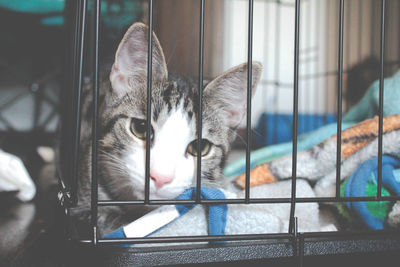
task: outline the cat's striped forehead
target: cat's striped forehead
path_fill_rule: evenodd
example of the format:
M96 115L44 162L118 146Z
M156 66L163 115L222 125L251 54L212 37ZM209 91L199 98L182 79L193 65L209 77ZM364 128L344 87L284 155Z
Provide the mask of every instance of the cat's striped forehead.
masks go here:
M189 79L177 78L172 77L170 80L166 81L153 83L151 93L151 111L152 121L155 122L163 123L169 115L181 105L182 105L181 111L186 113L188 120L194 120L194 122L197 115L198 97L198 85ZM106 111L113 113L124 113L128 115L145 119L147 115L147 88L143 87L138 88L133 88L126 93L123 97L112 101L110 106L113 108Z
M197 99L196 84L192 81L188 79L177 78L173 78L167 82L156 88L154 93L152 95L152 102L153 110L152 119L155 121L165 120L161 115L169 116L173 110L181 109L182 112L186 113L188 119L191 120L196 116L197 110Z

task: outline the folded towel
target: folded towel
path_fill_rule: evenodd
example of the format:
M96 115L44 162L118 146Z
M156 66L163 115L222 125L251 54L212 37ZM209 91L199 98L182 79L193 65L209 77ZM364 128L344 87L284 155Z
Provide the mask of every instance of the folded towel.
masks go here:
M172 205L164 206L149 213L135 221L107 235L106 238L125 238L144 237L150 235L174 220L184 215L196 206L195 204L191 205ZM216 204L214 205L209 205L208 222L208 227L209 235L224 235L225 231L227 211L227 204ZM200 199L225 199L225 195L220 189L206 187L202 187L200 193ZM176 198L178 200L194 200L196 197L196 188L192 187L184 191L181 195Z
M175 205L163 206L147 214L130 224L106 236L106 238L144 237L148 236L155 237L172 237L194 235L215 235L224 234L228 235L249 234L258 234L287 232L290 215L290 203L280 203L276 204L241 204L193 205ZM299 232L337 230L332 224L321 225L319 219L319 209L317 203L298 203L296 207L295 215L298 219ZM250 198L274 198L291 197L291 181L281 181L276 183L263 185L251 189ZM233 192L227 189L203 188L201 198L212 199L244 199L245 191ZM313 190L307 181L299 179L297 182L296 193L298 197L315 197ZM178 199L194 199L196 189L192 188L185 191ZM156 246L156 244L137 244L134 246Z
M209 205L208 223L209 231L209 235L224 235L225 231L227 211L227 204L219 204L217 205ZM220 190L216 188L202 187L200 193L201 191L201 199L225 199L225 194ZM189 188L176 199L180 200L189 199L196 199L196 188ZM196 205L177 205L176 207L181 216L185 214Z

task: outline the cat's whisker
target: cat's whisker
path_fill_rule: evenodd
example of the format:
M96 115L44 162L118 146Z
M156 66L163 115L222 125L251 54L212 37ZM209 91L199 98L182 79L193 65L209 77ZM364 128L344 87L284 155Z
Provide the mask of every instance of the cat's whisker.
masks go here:
M253 128L251 128L251 132L255 133L256 134L260 137L263 137L264 135Z
M167 65L171 62L170 61L173 57L176 51L176 49L179 43L183 41L186 38L191 35L193 35L193 32L188 32L190 33L187 33L181 36L183 37L179 39L175 39L174 47L173 47L169 57L167 60L166 65L169 66Z
M230 129L232 128L226 127L225 129L229 132L233 133L232 134L236 134L236 137L242 142L240 143L243 143L247 148L247 143L245 139L243 137L238 134L237 135L236 132L237 131Z
M230 148L230 143L235 135L233 128L239 124L245 112L245 104L248 67L246 63L234 67L206 83L203 92L203 129L210 129L202 137L212 144L204 146L200 143L200 151L191 148L191 144L196 140L196 113L199 109L198 94L198 82L195 77L183 77L169 73L167 66L173 61L182 41L195 33L190 31L176 39L169 54L167 62L157 37L153 34L153 59L151 97L151 107L147 105L148 83L147 79L148 35L148 27L141 23L136 23L131 26L118 47L113 64L104 80L99 86L99 101L98 105L99 131L103 136L98 143L98 198L111 200L118 199L142 199L150 191L151 197L163 199L176 197L185 189L197 185L195 161L188 154L196 156L199 151L202 157L201 181L203 186L220 187L223 181L221 166ZM90 178L92 160L91 149L92 87L89 83L83 87L82 104L81 148L84 154L82 158L84 163L80 165L80 185L78 195L78 203L88 211L91 203L91 188L92 182ZM114 223L114 214L127 215L123 209L112 206L99 210L99 229L109 229ZM262 70L261 63L253 62L252 70L254 85L259 81ZM146 138L151 137L150 161L146 152ZM145 122L148 108L152 111L151 121ZM245 138L238 136L240 142L247 146ZM213 148L215 153L208 157L204 157L212 150L208 148ZM151 175L151 179L144 179L147 174Z

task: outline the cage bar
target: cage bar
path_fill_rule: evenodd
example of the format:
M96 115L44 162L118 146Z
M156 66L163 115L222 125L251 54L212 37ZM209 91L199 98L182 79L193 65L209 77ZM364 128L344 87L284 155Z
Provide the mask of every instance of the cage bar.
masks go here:
M98 116L99 94L99 38L100 16L101 4L100 0L94 0L93 21L93 29L94 33L93 44L94 52L92 65L93 75L93 101L92 134L92 155L91 192L91 223L93 230L93 244L96 245L97 243L97 235L98 199Z
M81 0L80 3L82 5L79 9L78 13L79 23L79 34L80 36L78 46L79 55L78 56L79 58L77 62L78 67L76 69L78 73L76 89L75 104L76 102L75 125L74 141L73 145L73 163L72 172L73 182L71 188L73 193L73 205L76 205L78 201L77 194L78 175L80 155L79 155L81 121L81 98L83 82L83 66L85 55L85 29L87 9L87 0Z
M75 89L76 83L77 68L78 58L79 43L79 39L80 33L79 35L80 28L81 4L81 0L78 0L75 5L75 10L74 25L73 23L74 30L72 38L73 40L72 55L71 76L72 80L70 85L72 89ZM72 111L75 107L74 104L73 106L72 104Z
M329 1L326 5L325 10L325 14L327 19L326 26L327 31L324 35L327 44L326 45L326 50L325 48L326 53L329 53L331 45L329 32L330 25L331 15L332 17L329 7L330 3ZM330 79L329 74L326 75L325 86L326 86L324 94L325 96L325 107L328 111L329 109L329 97L328 99L329 93L329 85L330 85L329 81ZM330 72L329 67L330 60L328 55L326 55L326 59L324 60L325 66L325 72L328 73ZM326 116L324 123L325 122L326 124L328 120Z
M370 43L370 49L372 54L374 54L375 48L375 28L374 23L376 19L375 7L374 6L375 1L373 0L371 0L371 5L370 10L371 8L371 15L370 13L371 18L371 22L370 24L371 28Z
M263 46L265 50L263 54L263 59L266 63L269 59L268 54L269 46L268 44L270 35L270 28L266 27L264 31ZM270 5L271 5L268 0L264 6L264 22L263 20L264 25L269 25L270 17ZM277 78L276 80L272 82L264 81L259 81L259 84L265 85L265 88L263 85L263 94L262 98L266 100L267 100L268 84L271 83L275 85L274 87L278 87L276 85ZM276 90L273 93L274 105L273 109L273 113L275 113L277 109L277 104L278 94ZM263 67L263 71L268 77L268 65L267 64ZM274 144L276 141L276 134L274 131L272 139ZM274 115L274 120L273 124L275 128L276 126L276 119ZM278 54L277 50L275 50L277 55Z
M363 44L362 40L363 26L363 12L364 2L366 1L358 0L358 39L358 60L360 63L362 56L362 52Z
M63 209L65 215L66 223L69 226L71 223L69 208L71 204L76 203L77 196L73 191L71 192L72 187L71 185L74 181L72 174L72 166L73 162L72 158L73 152L73 142L74 138L73 133L73 127L72 116L69 114L74 114L75 105L74 100L74 94L76 86L78 48L79 38L81 6L79 1L77 1L72 4L66 4L65 13L71 16L71 19L66 22L67 28L71 33L67 36L72 40L69 47L71 51L71 58L67 58L67 67L69 71L66 75L65 90L61 93L61 97L65 96L70 101L66 104L60 107L61 114L60 118L63 122L63 129L61 134L60 132L60 152L65 153L61 160L65 161L60 164L60 169L56 169L56 174L59 186L58 200ZM69 237L71 233L71 227L66 228L66 235ZM61 105L58 103L55 105Z
M192 236L160 237L130 238L115 238L99 239L99 244L134 244L166 243L185 242L204 242L227 241L241 241L250 240L254 241L259 240L290 240L293 235L286 233L271 233L267 234L249 234L227 235L216 235L210 236L206 235ZM377 230L375 231L358 231L342 233L344 232L311 232L299 233L299 239L303 239L302 243L304 243L305 239L326 238L377 238L390 237L399 233L393 230ZM299 255L300 249L297 251L292 251L293 256ZM80 243L90 243L90 240L81 240Z
M187 242L204 242L227 241L254 240L275 239L288 239L291 237L286 233L276 233L274 234L260 234L226 235L216 235L208 236L210 235L187 236L159 237L132 238L114 238L100 239L98 240L99 244L128 244L161 243Z
M276 5L275 24L276 25L274 33L275 40L274 45L275 45L274 68L274 74L276 82L275 81L274 90L274 116L273 118L274 122L273 124L276 129L278 128L278 120L277 116L278 112L279 94L279 90L282 85L280 82L280 62L278 58L280 54L280 31L281 23L280 25L281 15L281 6L282 2L275 2ZM272 139L274 144L278 142L278 137L276 132L274 130L273 135L273 139ZM290 88L292 88L292 85L289 85Z
M296 194L297 156L297 149L298 127L298 100L299 92L298 94L299 74L299 50L300 28L300 11L301 5L300 0L296 0L295 13L295 28L294 51L294 76L293 99L293 113L292 136L292 173L291 182L292 180L291 189L290 216L289 226L288 233L294 233L295 208L296 202Z
M311 20L311 7L312 1L310 0L303 3L303 9L306 15L303 17L305 21L306 27L303 26L306 32L302 35L304 39L303 45L306 46L302 50L305 52L302 52L308 56L305 58L303 57L302 63L306 65L304 68L306 73L309 74L311 73L311 63L316 60L312 57L311 36L311 32L310 28ZM300 92L299 96L301 97L300 104L303 108L302 107L302 112L307 113L311 113L311 107L307 104L310 100L310 95L312 87L310 86L312 82L309 78L308 80L303 80L301 84L304 86L300 86ZM306 129L311 129L310 125L313 121L309 121L301 120L302 125L301 128ZM316 94L313 94L315 99ZM317 26L315 30L317 32Z
M378 114L379 118L378 145L378 172L377 195L378 200L381 198L382 180L382 162L383 130L383 119L384 89L384 73L385 39L385 27L386 5L386 0L381 0L381 24L380 47L380 67L379 90L379 109Z
M320 23L321 15L321 1L317 0L315 9L316 10L315 14L316 32L315 40L316 40L315 44L317 48L315 50L317 55L316 56L317 58L313 68L314 74L318 72L319 65L320 61L319 58L319 54L321 54L322 49L319 48L317 44L319 43L320 39L320 28L321 21ZM320 111L320 101L319 101L321 93L319 88L320 80L321 76L317 76L314 81L315 90L314 91L314 98L313 100L315 104L316 102L316 112L319 113ZM314 120L314 129L318 129L318 122Z
M298 218L296 217L294 217L292 218L293 222L293 232L292 243L293 255L294 257L298 256L298 223ZM290 234L290 233L291 232L287 233Z
M250 193L250 158L251 136L251 115L252 81L252 66L253 32L253 16L254 0L249 0L248 5L248 56L247 61L248 65L247 74L247 113L246 111L247 118L246 122L247 138L246 143L247 141L246 152L246 169L245 192L245 203L249 203Z
M340 198L340 192L341 170L341 146L342 140L341 136L342 132L342 104L343 68L343 42L344 8L344 0L340 0L339 7L339 40L338 47L339 45L338 56L338 82L337 105L337 133L336 168L336 198Z
M77 83L78 57L80 29L81 9L81 0L78 0L74 6L75 13L73 26L74 28L73 37L72 52L71 75L72 80L70 85L72 89L71 96L71 107L69 107L73 115L76 111L76 94ZM77 203L77 198L76 193L77 186L72 185L76 182L73 176L74 170L74 162L73 158L74 152L74 139L75 137L73 128L74 124L68 117L68 119L71 124L70 134L74 137L71 138L71 143L66 145L66 159L67 161L65 171L66 173L64 174L60 172L60 176L66 180L61 180L60 183L64 191L71 189L72 193L72 203L75 204ZM65 179L65 176L69 178Z
M350 62L350 58L351 42L350 44L351 29L352 23L351 25L352 19L351 14L352 6L352 2L350 1L346 1L346 7L343 7L343 9L346 9L346 13L345 15L344 10L342 15L344 20L346 21L346 24L347 28L345 41L346 41L345 47L346 55L345 62L346 69L349 68ZM339 25L340 23L340 8L339 10ZM346 18L344 19L344 16L346 16ZM345 23L343 22L342 22L343 24ZM340 33L340 28L339 31Z
M211 236L207 235L187 236L165 237L154 237L122 238L124 239L116 238L99 239L99 244L131 244L164 243L187 242L203 242L226 241L241 241L250 240L254 241L259 240L270 240L289 241L293 235L286 233L270 233L266 234L248 234L226 235L215 235ZM398 231L394 230L378 230L374 231L358 230L360 231L348 232L309 232L299 233L299 238L307 239L324 238L341 238L345 239L362 238L381 238L394 237L399 240ZM79 243L91 243L91 240L83 240Z
M148 40L147 71L147 114L146 121L147 119L146 132L146 150L145 173L145 198L144 202L146 205L149 201L150 187L150 155L151 133L151 98L152 76L152 53L153 55L152 47L153 37L152 33L153 25L153 0L148 0L148 10L149 8L148 15L149 22L148 29Z
M296 0L295 7L294 72L293 97L292 172L291 179L292 185L290 198L250 198L250 169L252 69L253 24L254 0L249 0L248 21L247 115L246 180L245 199L200 199L201 181L201 156L198 152L197 161L196 200L150 200L150 154L151 132L151 98L152 76L152 55L153 1L149 0L148 12L149 22L148 34L147 77L147 117L145 195L144 200L128 200L124 201L98 200L98 183L97 179L98 169L97 157L99 82L99 50L100 0L93 0L95 4L93 20L93 27L89 28L94 31L94 55L92 64L93 70L93 109L92 132L92 167L91 174L92 178L91 195L91 225L93 229L93 239L83 239L79 242L105 245L116 244L166 243L185 242L241 241L246 240L271 240L282 242L293 245L293 256L299 257L300 267L303 263L306 239L321 238L346 238L385 237L398 238L398 231L385 230L381 231L327 232L319 232L297 233L296 203L335 203L369 201L395 201L400 200L400 196L381 196L382 178L382 142L384 78L385 15L386 1L382 0L381 20L380 75L379 100L378 187L377 197L340 197L341 139L342 109L343 55L344 0L340 0L338 59L338 71L333 72L325 71L324 75L338 74L337 117L338 115L337 131L336 197L320 197L300 198L296 197L297 165L298 109L299 77L299 62L300 18L301 4L300 0ZM226 235L214 236L185 236L130 238L122 239L102 239L97 237L97 218L98 206L150 205L203 204L269 204L286 203L290 204L290 212L289 231L285 233L271 234ZM74 181L72 191L76 198L78 171L80 131L80 106L82 86L85 37L85 27L87 8L87 0L79 0L77 4L74 46L73 79L74 98L76 111L73 115L76 119L72 137L73 147L67 152L73 152L72 159L73 167L72 172ZM205 0L200 0L199 65L199 79L198 83L199 97L199 107L197 129L197 148L200 153L202 133L202 98L204 54L204 16ZM279 60L275 64L277 78L275 89L283 85L279 83ZM280 13L280 5L294 5L277 1L277 12ZM319 74L308 74L307 79ZM362 6L361 0L358 5Z
M200 203L201 179L201 161L202 127L202 118L203 104L202 100L203 94L203 76L204 54L204 14L205 0L200 0L200 24L199 35L200 33L199 40L199 77L198 94L199 98L198 103L197 126L197 162L196 197L196 203Z
M345 202L373 201L393 201L400 200L400 196L382 196L380 200L375 197L341 197L339 200L335 197L317 197L295 198L294 201L298 203L323 203L334 202L338 203ZM290 203L292 202L292 198L250 198L248 201L249 204L269 204ZM150 200L146 205L191 205L198 203L194 200L161 200ZM200 200L199 204L245 204L247 203L245 199L235 199L204 199ZM128 205L143 205L146 203L142 200L128 200L122 201L104 200L100 200L98 203L99 206Z

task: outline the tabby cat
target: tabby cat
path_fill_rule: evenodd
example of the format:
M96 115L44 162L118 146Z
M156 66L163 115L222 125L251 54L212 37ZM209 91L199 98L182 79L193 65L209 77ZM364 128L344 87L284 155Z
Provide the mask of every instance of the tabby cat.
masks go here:
M222 181L222 168L235 135L235 130L246 113L247 79L247 64L242 64L229 70L212 80L203 88L203 102L201 151L196 151L198 100L198 88L196 83L186 78L169 75L163 52L157 37L153 34L151 117L151 133L146 132L147 70L148 27L141 23L135 23L127 31L119 45L109 77L100 84L100 100L99 112L100 116L99 157L99 200L144 200L145 175L146 134L151 134L150 155L150 199L173 199L186 189L196 184L196 154L201 153L202 160L201 177L203 186L219 186ZM90 217L91 127L91 99L89 87L83 102L83 116L81 149L83 156L81 163L78 195L79 205L73 212L79 215L82 221L88 221ZM108 206L99 208L98 222L101 234L105 234L142 215L149 210L143 207L129 206L118 207ZM252 92L254 93L262 71L261 63L253 62L252 67Z

